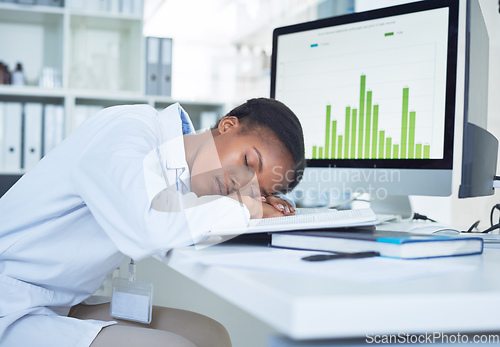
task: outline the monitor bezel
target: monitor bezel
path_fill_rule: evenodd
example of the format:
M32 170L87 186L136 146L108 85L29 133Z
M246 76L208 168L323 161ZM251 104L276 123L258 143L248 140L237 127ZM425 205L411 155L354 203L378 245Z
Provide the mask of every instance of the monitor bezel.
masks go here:
M457 65L459 18L459 0L427 0L369 11L327 18L314 21L276 28L273 32L272 54L271 61L271 80L270 97L275 99L278 38L283 35L291 34L305 31L370 20L425 11L442 8L449 8L448 29L448 47L446 80L445 129L443 159L307 159L307 167L374 168L415 169L435 169L440 170L453 168L454 135L456 101Z

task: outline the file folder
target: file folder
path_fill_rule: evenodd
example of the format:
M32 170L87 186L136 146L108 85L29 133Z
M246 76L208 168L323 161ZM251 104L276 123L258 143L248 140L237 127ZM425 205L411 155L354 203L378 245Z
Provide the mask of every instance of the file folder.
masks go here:
M159 94L163 96L171 96L171 87L172 65L172 38L161 38L161 55L160 59L161 63L160 70L160 79L159 88L160 86Z
M4 139L4 125L5 127L3 113L4 115L4 108L5 106L3 102L0 102L0 172L4 170L4 160L5 156Z
M146 50L147 54L146 59L147 64L146 69L146 94L151 95L157 95L159 92L159 75L160 73L159 68L160 38L154 37L146 37Z
M46 155L64 139L64 110L62 105L45 104L44 125L44 133L43 154Z
M107 6L107 10L112 13L119 13L120 11L120 1L118 0L109 0Z
M3 170L11 172L19 172L21 169L21 149L22 143L21 139L22 127L22 104L15 102L7 102L4 104L3 121L3 135Z
M121 12L125 14L130 14L134 13L134 0L121 0Z
M143 11L143 0L134 0L134 14L141 15L142 15Z
M29 170L38 163L42 156L42 103L26 103L24 106L24 135L23 139L24 143L23 149L24 153L23 160L23 167L25 170Z

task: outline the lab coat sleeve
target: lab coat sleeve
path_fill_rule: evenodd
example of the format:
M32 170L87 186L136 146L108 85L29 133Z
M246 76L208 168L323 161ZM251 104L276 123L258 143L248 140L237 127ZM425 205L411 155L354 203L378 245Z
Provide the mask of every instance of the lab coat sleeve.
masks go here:
M151 113L137 116L137 110L125 108L114 110L112 115L101 113L102 120L96 120L94 126L87 126L86 131L95 131L94 135L79 157L73 171L73 180L75 189L88 207L100 226L121 252L137 260L155 254L164 255L169 249L190 245L201 240L206 233L214 227L239 227L248 223L249 213L245 207L235 200L225 197L214 196L198 197L192 193L179 196L175 191L171 194L181 200L182 209L175 211L161 211L152 208L146 187L143 164L144 157L158 146L158 131L154 124L155 111L151 109L139 109L143 113Z

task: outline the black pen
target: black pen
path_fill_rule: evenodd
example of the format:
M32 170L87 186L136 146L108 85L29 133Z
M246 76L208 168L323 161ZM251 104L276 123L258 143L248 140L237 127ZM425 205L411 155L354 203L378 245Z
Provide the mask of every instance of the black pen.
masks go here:
M355 259L373 257L380 256L380 252L371 251L368 251L364 252L349 253L327 254L322 254L303 257L302 260L309 261L320 261L340 259Z

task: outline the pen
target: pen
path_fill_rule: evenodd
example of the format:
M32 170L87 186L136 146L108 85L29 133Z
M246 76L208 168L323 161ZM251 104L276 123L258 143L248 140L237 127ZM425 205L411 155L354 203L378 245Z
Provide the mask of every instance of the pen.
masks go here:
M364 252L348 253L328 254L324 254L308 256L302 258L302 260L309 261L320 261L340 259L355 259L373 257L379 256L380 254L379 252L371 251L368 251Z

